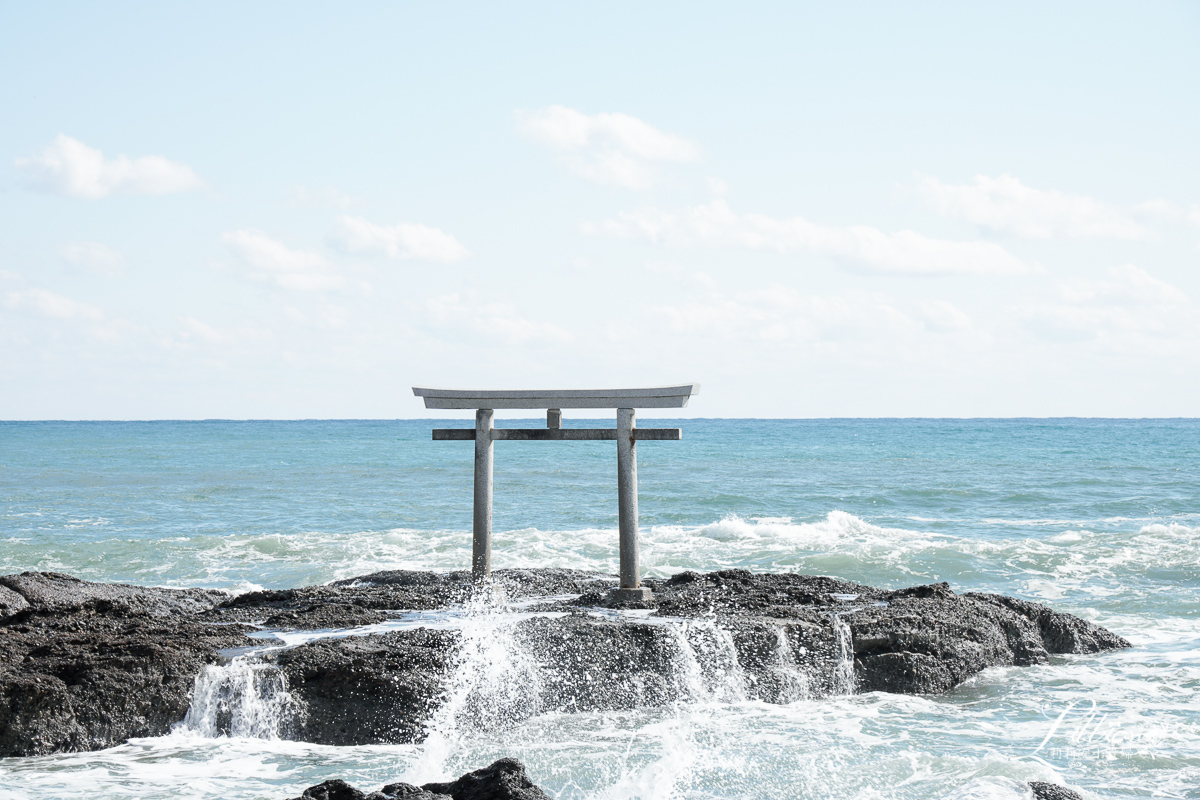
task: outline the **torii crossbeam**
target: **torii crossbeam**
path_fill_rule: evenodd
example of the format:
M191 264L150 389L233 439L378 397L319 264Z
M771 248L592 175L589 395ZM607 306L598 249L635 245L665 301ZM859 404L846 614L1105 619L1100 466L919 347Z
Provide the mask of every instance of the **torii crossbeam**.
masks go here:
M635 408L683 408L692 395L698 394L699 383L662 387L601 390L456 390L413 387L413 394L424 399L426 409L476 409L475 429L433 429L432 437L434 441L475 440L473 539L472 571L475 582L486 582L491 572L493 445L494 440L537 441L578 441L615 440L617 444L617 463L620 559L620 584L611 597L622 602L650 599L650 590L641 586L638 559L638 502L636 452L636 441L680 440L683 432L677 428L635 428ZM583 409L616 408L616 428L561 428L562 408ZM547 409L546 429L496 429L493 425L494 409Z

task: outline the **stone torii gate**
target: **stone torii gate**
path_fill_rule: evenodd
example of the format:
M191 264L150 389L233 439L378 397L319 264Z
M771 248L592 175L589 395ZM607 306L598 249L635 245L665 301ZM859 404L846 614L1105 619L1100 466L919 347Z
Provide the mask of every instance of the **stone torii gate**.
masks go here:
M683 408L691 396L699 393L699 383L663 387L603 390L458 390L413 387L413 394L424 399L426 409L476 409L475 429L433 429L432 437L434 441L475 440L472 574L475 582L486 582L491 572L493 445L494 440L529 441L579 441L616 440L620 562L620 585L610 596L616 601L636 601L650 599L650 589L640 586L638 555L638 500L636 458L636 441L680 440L683 432L677 428L636 428L635 408ZM616 428L561 428L562 409L616 409ZM521 429L493 428L494 409L547 409L546 428Z

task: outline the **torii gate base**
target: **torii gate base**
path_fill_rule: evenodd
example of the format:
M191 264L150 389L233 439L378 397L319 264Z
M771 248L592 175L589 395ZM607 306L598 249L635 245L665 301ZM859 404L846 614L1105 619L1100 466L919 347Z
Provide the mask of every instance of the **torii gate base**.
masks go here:
M637 440L680 440L682 431L676 428L636 429L635 408L685 407L691 395L698 393L698 384L646 389L542 391L442 390L414 387L414 394L424 398L426 408L474 408L476 412L475 429L433 429L433 440L475 440L472 571L476 584L489 581L491 570L493 471L493 441L498 440L547 441L616 440L618 497L620 585L609 594L610 601L621 603L650 600L651 591L640 585L638 541L638 505L636 444ZM616 429L561 429L561 410L565 408L616 408ZM494 408L547 408L547 425L546 429L495 429L493 422Z

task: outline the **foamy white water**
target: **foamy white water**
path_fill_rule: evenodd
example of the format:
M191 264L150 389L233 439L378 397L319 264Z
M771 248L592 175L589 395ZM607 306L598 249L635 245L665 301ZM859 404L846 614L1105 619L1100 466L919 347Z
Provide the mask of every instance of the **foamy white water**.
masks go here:
M208 665L195 681L191 705L181 725L182 729L209 738L221 737L277 739L286 734L300 712L288 689L286 676L274 666L243 655L226 664Z

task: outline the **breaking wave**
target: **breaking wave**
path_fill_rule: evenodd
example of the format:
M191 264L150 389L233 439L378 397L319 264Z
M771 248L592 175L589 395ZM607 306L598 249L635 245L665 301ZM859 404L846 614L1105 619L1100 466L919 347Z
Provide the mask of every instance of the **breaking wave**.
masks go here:
M841 510L815 521L731 516L700 526L659 525L642 528L642 567L648 576L667 576L681 571L731 568L823 574L868 584L893 587L946 580L956 589L1005 592L1047 602L1084 614L1115 613L1162 607L1175 587L1200 581L1200 527L1167 522L1114 527L1024 528L1025 535L1013 535L1011 526L998 526L992 537L964 536L921 529L878 525ZM259 588L313 584L394 568L446 571L465 568L470 559L470 533L462 530L399 529L342 534L319 533L178 537L153 543L100 539L45 548L41 542L12 542L5 555L12 568L65 571L85 578L110 579L113 563L123 564L123 579L159 585L221 587L237 592ZM613 573L619 565L616 530L591 528L569 531L529 529L498 531L493 538L496 567L563 567ZM36 556L21 551L42 546Z

